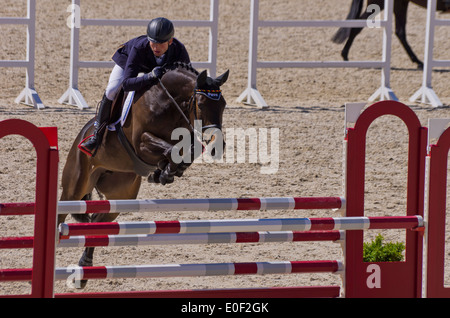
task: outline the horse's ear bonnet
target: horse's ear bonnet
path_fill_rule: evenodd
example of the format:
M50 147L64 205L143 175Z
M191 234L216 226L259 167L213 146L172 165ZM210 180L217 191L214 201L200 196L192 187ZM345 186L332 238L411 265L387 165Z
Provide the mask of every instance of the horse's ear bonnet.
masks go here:
M229 70L226 71L226 72L218 77L214 80L215 84L219 86L219 87L223 85L227 80L229 75Z
M207 76L207 73L205 69L204 71L199 74L197 80L197 88L202 88L206 86L206 88L212 89L216 89L222 85L227 81L229 74L229 70L226 71L226 72L215 79L213 79Z
M208 83L207 82L208 77L207 75L207 71L205 70L198 75L197 80L197 88L202 87L206 84L210 84Z

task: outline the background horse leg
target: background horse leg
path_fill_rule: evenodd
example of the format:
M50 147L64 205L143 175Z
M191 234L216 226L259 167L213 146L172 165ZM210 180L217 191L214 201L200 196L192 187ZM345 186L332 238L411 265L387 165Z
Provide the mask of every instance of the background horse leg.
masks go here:
M348 61L348 56L349 52L354 40L358 34L362 31L363 28L351 28L349 36L347 41L342 51L341 50L341 55L345 61ZM371 1L369 0L367 6L371 5L372 4L378 5L380 7L380 11L384 9L384 0L379 1ZM368 20L366 19L374 13L372 12L367 12L367 7L366 10L356 19L364 20Z
M406 51L412 62L416 63L419 69L423 69L423 62L419 60L411 48L406 38L406 32L407 12L409 0L396 0L394 3L394 11L396 22L395 21L396 29L395 33L398 38Z
M141 177L133 173L128 173L105 171L98 179L96 186L97 190L104 195L109 200L136 199L141 185ZM113 222L119 214L117 213L101 213L99 214L94 214L90 217L89 222ZM94 247L86 247L78 264L80 266L93 266L93 261ZM75 285L78 288L83 288L87 285L87 280L76 281Z

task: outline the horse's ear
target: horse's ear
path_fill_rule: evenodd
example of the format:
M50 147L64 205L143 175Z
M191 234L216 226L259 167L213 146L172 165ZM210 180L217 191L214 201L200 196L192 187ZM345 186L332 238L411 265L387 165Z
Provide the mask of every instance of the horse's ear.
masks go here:
M198 75L197 80L197 87L201 87L205 85L207 78L207 71L205 70L203 71Z
M223 85L227 80L229 75L229 70L226 71L226 72L215 79L214 82L219 86Z

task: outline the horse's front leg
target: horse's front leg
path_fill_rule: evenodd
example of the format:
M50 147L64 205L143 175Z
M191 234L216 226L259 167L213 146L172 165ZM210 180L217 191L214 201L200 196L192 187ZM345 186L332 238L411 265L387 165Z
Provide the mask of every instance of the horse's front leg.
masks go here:
M179 153L180 149L160 138L146 131L141 137L141 141L139 149L139 154L144 161L149 162L153 162L157 161L158 168L148 179L149 182L154 182L164 184L162 185L173 183L175 175L180 176L178 169L179 167L183 167L185 169L181 161L173 159L172 153L176 151L178 155L176 159L180 158Z

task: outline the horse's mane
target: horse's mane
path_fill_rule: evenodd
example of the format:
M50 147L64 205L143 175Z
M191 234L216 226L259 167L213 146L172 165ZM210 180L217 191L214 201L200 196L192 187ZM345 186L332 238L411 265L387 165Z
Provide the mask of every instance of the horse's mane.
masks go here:
M200 74L195 68L194 69L190 63L189 64L181 62L173 62L175 63L163 65L163 67L166 72L171 71L173 71L179 69L184 69L193 73L197 76Z

